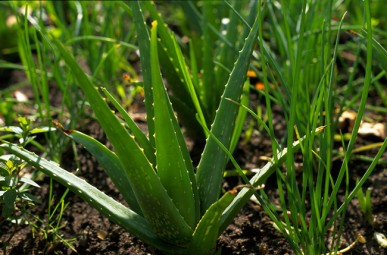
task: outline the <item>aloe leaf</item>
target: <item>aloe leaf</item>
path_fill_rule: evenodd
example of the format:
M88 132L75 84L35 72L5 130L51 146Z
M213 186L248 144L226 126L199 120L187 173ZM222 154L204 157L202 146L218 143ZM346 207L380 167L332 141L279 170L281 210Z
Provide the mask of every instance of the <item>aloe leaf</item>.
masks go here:
M232 69L234 63L238 56L237 51L230 50L226 44L222 43L220 46L220 50L217 53L214 59L218 62L223 64L224 68L217 66L214 68L217 86L216 90L217 90L216 94L221 95L224 89L224 85L227 81L227 79L230 74L228 70ZM225 36L229 42L237 47L237 43L242 39L238 34L238 22L239 18L237 14L235 9L240 9L242 5L243 1L234 1L234 8L235 12L231 12L228 19L228 23L221 25L226 27L224 30Z
M56 163L42 158L22 148L10 143L2 143L0 147L12 153L30 164L40 170L71 190L111 220L124 228L145 242L158 248L165 251L174 252L180 248L166 243L161 240L154 234L153 227L142 217L123 205L86 182L86 181L63 169Z
M125 170L122 174L122 178L128 178L144 216L153 227L155 232L162 238L169 242L181 244L187 242L193 230L188 226L171 200L149 161L134 139L122 125L95 88L93 84L74 59L57 39L53 38L54 43L77 80L101 125L112 144Z
M158 58L157 41L157 21L152 22L151 37L151 47L152 79L153 83L155 136L156 149L157 171L159 177L165 188L183 217L190 226L194 227L199 216L198 205L199 200L197 195L196 184L193 167L179 126L175 116L161 77Z
M229 148L234 127L236 115L238 111L238 106L230 102L227 98L239 102L242 90L249 64L251 55L258 32L259 18L257 15L253 26L248 36L231 73L224 92L222 96L218 110L211 128L211 133L220 140L225 147ZM228 160L226 153L218 146L215 140L210 137L208 139L197 170L197 181L199 188L201 203L201 212L204 213L209 206L217 200L219 196L223 173L225 167Z
M190 246L189 246L187 254L191 254L194 255L199 254L204 255L209 254L213 254L215 250L216 241L220 234L219 230L221 217L223 212L226 208L232 201L235 196L228 192L209 208L199 222L194 232Z
M123 178L122 173L126 172L125 171L119 159L115 153L111 151L105 146L95 139L89 136L78 131L68 130L63 130L64 133L70 137L75 141L83 145L98 161L101 166L112 180L115 185L126 201L131 209L137 213L137 214L142 215L142 213L129 182L128 182L127 178Z
M139 46L140 52L140 58L144 85L145 103L147 115L147 123L149 135L149 139L150 143L154 146L154 125L153 120L154 114L153 103L152 80L151 70L150 41L150 37L139 1L129 1L122 5L127 11L132 13L137 34L137 38ZM127 8L129 4L131 10Z
M119 112L125 121L128 126L131 133L133 134L141 148L143 148L146 156L151 163L155 165L156 162L155 157L155 152L154 148L140 128L137 125L131 118L127 112L114 97L113 95L104 88L101 88L102 92L107 96L110 101Z
M162 55L161 61L162 67L166 69L167 79L171 79L169 84L174 93L187 102L187 107L191 107L192 104L199 115L199 116L202 121L206 120L200 103L198 98L182 53L171 31L169 31L167 26L158 13L153 3L146 1L142 3L149 12L153 19L157 20L158 24L159 24L158 33L160 37L160 43L161 47L166 54ZM194 115L190 117L194 119Z
M237 195L230 205L225 210L222 217L220 231L224 231L234 218L240 210L250 198L254 192L251 188L243 188ZM253 187L257 187L262 184L274 173L276 169L286 158L288 151L287 147L277 154L277 159L273 159L266 164L263 168L259 169L259 172L250 179L250 183ZM297 141L292 144L292 151L294 152L300 148L301 143L305 140L306 136L304 136ZM314 135L320 134L324 130L325 126L318 127L314 132Z

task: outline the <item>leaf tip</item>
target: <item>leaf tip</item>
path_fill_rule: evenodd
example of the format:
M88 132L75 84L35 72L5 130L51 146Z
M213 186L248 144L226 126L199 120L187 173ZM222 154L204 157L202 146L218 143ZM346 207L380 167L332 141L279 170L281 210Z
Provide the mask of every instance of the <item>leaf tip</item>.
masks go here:
M158 24L157 20L154 20L152 23L152 28L157 27Z

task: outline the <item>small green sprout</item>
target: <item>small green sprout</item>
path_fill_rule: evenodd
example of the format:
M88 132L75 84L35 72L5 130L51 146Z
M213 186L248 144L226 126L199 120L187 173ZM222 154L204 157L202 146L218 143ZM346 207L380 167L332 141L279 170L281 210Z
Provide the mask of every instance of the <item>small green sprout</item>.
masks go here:
M370 225L374 225L374 218L372 212L372 207L371 194L372 188L368 187L364 194L363 188L362 190L361 187L357 192L357 196L359 204L360 209L364 216L366 220Z
M0 218L0 224L6 221L14 223L15 231L19 225L28 224L33 225L36 217L30 213L30 209L41 203L38 198L31 194L29 190L30 186L39 188L40 187L32 178L24 176L23 172L27 165L26 161L13 155L0 155L0 209L1 213ZM32 128L31 121L25 117L21 116L18 118L19 126L10 126L0 127L0 131L10 133L10 134L1 136L0 139L8 139L17 138L20 145L23 148L30 143L39 145L34 141L35 137L34 134L46 132L55 130L55 128L44 127L42 128ZM1 246L4 250L13 236L12 234L8 239L3 241ZM31 175L33 176L35 172Z

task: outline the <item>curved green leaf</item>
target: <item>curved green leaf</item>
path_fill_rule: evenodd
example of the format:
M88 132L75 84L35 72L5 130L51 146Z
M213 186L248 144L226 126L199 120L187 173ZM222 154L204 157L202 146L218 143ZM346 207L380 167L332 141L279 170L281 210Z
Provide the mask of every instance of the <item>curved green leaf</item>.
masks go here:
M83 145L98 161L101 166L112 180L115 185L126 201L131 209L137 213L137 214L142 215L141 209L137 201L133 191L127 178L124 174L125 172L121 163L119 159L115 153L111 151L105 146L95 139L87 135L77 131L72 131L68 132L64 131L70 137L77 142Z
M221 218L223 212L226 208L232 201L235 196L228 192L209 208L199 222L197 226L193 235L192 241L188 250L187 254L195 255L199 254L203 255L210 254L214 254L216 242L221 232L219 231Z
M127 112L114 97L113 95L104 88L101 88L102 92L107 96L110 101L119 112L127 124L130 131L134 136L136 140L139 144L144 150L144 152L149 161L153 164L154 166L156 162L155 157L155 150L151 143L149 141L146 136L133 120L131 118Z

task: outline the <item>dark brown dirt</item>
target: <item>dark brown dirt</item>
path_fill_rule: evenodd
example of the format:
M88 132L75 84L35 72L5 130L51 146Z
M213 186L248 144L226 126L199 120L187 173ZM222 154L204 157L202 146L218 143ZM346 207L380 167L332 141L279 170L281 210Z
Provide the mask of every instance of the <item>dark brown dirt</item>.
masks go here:
M70 204L64 212L59 235L66 239L75 238L73 245L79 254L133 254L137 255L154 254L159 254L156 250L145 244L105 218L97 211L70 192L65 200ZM222 249L221 254L239 254L243 255L258 254L294 254L287 242L273 226L271 221L261 207L253 202L249 202L241 211L234 221L222 234L218 240L218 247ZM349 206L342 239L341 247L346 247L356 239L356 235L360 233L367 239L366 244L359 244L345 254L364 255L385 254L385 249L381 248L372 237L375 231L387 234L387 217L385 211L387 204L386 192L387 186L387 174L385 165L379 165L365 185L372 188L373 215L376 217L374 226L367 224L363 217L355 199ZM76 254L69 248L61 242L48 241L38 235L33 235L29 225L17 226L14 236L6 248L6 254ZM268 137L255 133L248 142L242 140L236 152L237 158L242 167L249 168L261 167L266 163L260 156L270 156L271 147ZM118 200L122 199L110 180L106 176L93 157L88 154L84 149L78 146L78 151L81 168L77 171L77 175L81 176L92 184ZM46 177L38 183L42 186L39 190L34 188L30 191L42 200L43 204L32 209L32 213L43 219L47 219L47 200L49 185L49 179ZM350 161L350 170L351 186L367 168L369 164L359 161ZM99 127L94 121L85 124L87 128L86 132L103 141L106 140ZM15 226L9 223L5 223L0 226L0 241L3 242L10 237ZM73 153L69 149L63 157L63 168L71 170L76 169ZM275 202L276 196L276 186L274 177L268 180L266 191ZM239 184L239 180L234 177L225 179L224 188L231 188ZM57 198L61 196L65 190L63 186L55 184L54 193ZM278 118L276 125L279 133L283 132L284 122ZM370 155L374 155L376 151L369 151ZM368 143L366 139L361 143ZM338 161L336 167L341 166Z

